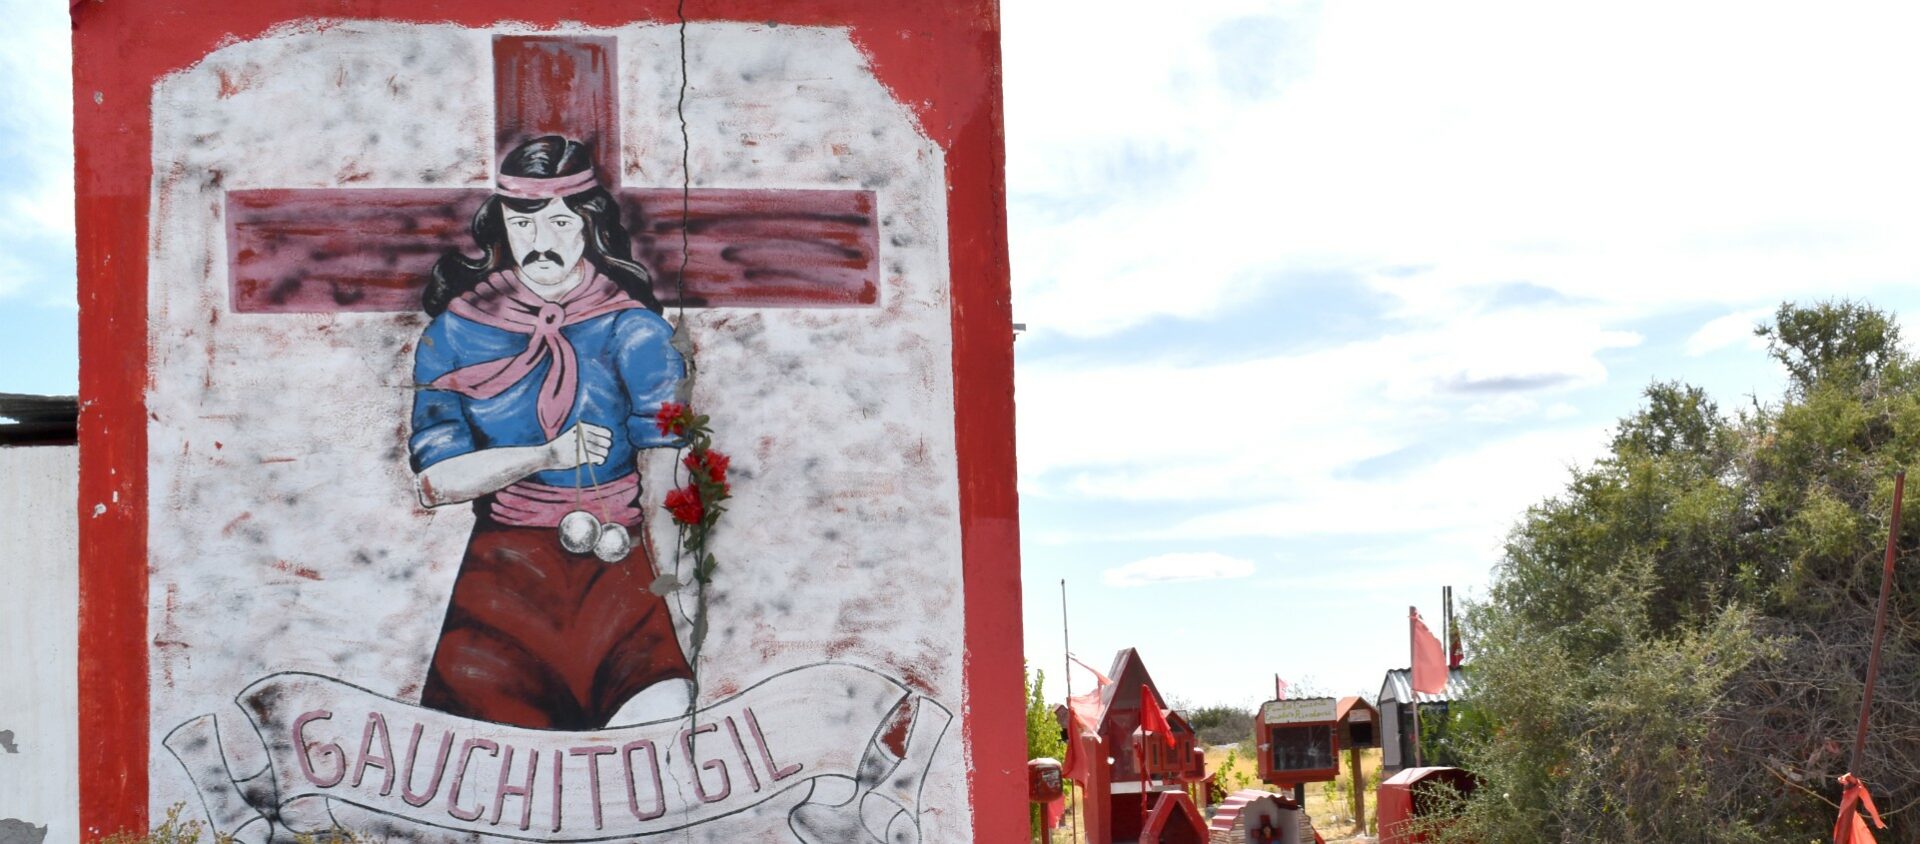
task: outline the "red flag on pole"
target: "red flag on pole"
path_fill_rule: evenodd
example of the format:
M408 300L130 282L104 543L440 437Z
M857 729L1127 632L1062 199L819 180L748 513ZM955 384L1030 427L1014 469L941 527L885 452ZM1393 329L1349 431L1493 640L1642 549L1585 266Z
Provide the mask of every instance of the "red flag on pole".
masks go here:
M1067 756L1064 767L1064 776L1073 782L1086 783L1092 772L1093 758L1105 756L1099 749L1099 737L1091 732L1083 732L1080 724L1076 720L1072 727L1072 733L1067 744Z
M1418 612L1410 610L1412 649L1412 659L1411 686L1414 691L1425 694L1443 694L1448 676L1447 656L1439 640L1424 624Z
M1140 686L1141 696L1140 706L1141 714L1141 727L1149 733L1159 733L1170 748L1177 744L1172 730L1149 687L1144 683Z
M1885 824L1881 819L1870 793L1865 784L1851 773L1840 776L1839 781L1843 788L1842 800L1833 834L1834 844L1877 844L1868 826L1867 817L1871 817L1875 827L1885 830ZM1867 812L1863 815L1860 810L1863 805Z
M1080 660L1075 656L1069 653L1067 656L1069 660L1091 673L1096 679L1097 685L1103 687L1112 683L1113 681L1096 669Z

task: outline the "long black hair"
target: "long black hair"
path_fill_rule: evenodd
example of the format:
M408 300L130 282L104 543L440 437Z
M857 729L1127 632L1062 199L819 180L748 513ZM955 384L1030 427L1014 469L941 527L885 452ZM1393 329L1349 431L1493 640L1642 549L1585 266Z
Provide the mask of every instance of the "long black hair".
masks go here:
M506 231L502 206L523 213L536 211L552 200L516 200L495 193L484 201L473 218L469 230L483 254L473 259L458 251L448 251L435 264L421 298L426 314L437 317L456 299L496 272L516 266ZM586 246L583 257L634 299L658 314L663 310L653 291L651 273L632 259L629 235L622 222L620 206L606 188L598 186L561 198L568 208L582 217ZM504 176L551 178L576 174L592 167L590 152L584 144L551 134L528 141L506 155L499 169Z

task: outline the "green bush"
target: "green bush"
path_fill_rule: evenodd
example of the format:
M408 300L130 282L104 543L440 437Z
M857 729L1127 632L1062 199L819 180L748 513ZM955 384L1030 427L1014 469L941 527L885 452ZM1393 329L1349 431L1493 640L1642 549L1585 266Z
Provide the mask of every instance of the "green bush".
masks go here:
M1648 387L1645 406L1622 421L1605 457L1573 473L1564 492L1529 509L1511 533L1487 599L1466 612L1474 702L1447 725L1451 741L1483 786L1461 802L1445 840L1487 843L1611 841L1775 842L1820 839L1831 826L1867 662L1894 472L1920 457L1920 367L1899 346L1899 330L1889 317L1862 304L1841 302L1781 309L1760 333L1789 376L1787 392L1775 405L1757 402L1729 418L1700 389L1666 382ZM1920 601L1920 566L1905 565L1898 577L1864 770L1881 807L1906 807L1920 797ZM1881 842L1920 842L1920 827L1896 811ZM1903 550L1920 545L1920 518L1908 518L1900 535Z
M1228 705L1216 705L1193 709L1187 712L1187 720L1201 743L1210 746L1222 746L1236 744L1247 740L1253 733L1254 713L1250 710Z

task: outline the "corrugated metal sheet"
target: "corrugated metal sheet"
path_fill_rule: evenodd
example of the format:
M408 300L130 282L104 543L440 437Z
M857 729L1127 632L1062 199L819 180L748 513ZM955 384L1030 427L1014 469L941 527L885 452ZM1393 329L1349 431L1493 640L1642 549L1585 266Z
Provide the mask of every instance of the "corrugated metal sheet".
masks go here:
M1400 702L1412 700L1414 694L1410 686L1411 669L1391 669L1386 673L1377 703L1383 706L1389 702ZM1419 701L1425 703L1449 701L1471 697L1466 675L1467 667L1451 668L1443 694L1438 695L1426 694L1419 695Z

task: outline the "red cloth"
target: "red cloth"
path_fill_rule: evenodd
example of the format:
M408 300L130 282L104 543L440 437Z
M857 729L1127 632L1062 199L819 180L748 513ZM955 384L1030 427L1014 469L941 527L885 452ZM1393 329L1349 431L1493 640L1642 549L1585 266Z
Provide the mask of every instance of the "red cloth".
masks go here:
M604 728L627 700L659 681L692 677L664 600L648 588L656 575L649 560L644 534L636 536L636 552L621 564L607 565L590 554L571 554L562 548L554 529L505 526L480 513L458 575L421 698L422 706L484 721L539 729L584 730Z
M1066 757L1063 767L1063 776L1070 781L1084 784L1090 773L1088 754L1081 749L1082 741L1079 733L1071 728L1068 736Z
M1082 750L1082 734L1091 735L1097 726L1101 708L1100 692L1096 690L1068 698L1068 750L1063 772L1068 779L1084 784L1091 773L1089 753ZM1097 749L1093 755L1100 755Z
M511 198L524 200L551 199L579 193L596 186L597 182L593 170L589 169L565 176L538 177L515 176L503 173L497 176L498 193Z
M1834 844L1877 844L1867 824L1867 816L1871 817L1875 828L1885 829L1885 824L1881 819L1870 793L1865 784L1851 773L1841 775L1839 781L1843 788L1842 799L1833 833ZM1862 805L1867 810L1864 816L1860 811Z
M1156 702L1154 694L1144 682L1140 687L1141 696L1140 705L1142 728L1150 734L1158 732L1170 748L1176 746L1177 742L1163 712Z
M1047 830L1057 829L1064 819L1066 811L1065 795L1044 804L1044 825Z
M1103 708L1100 691L1096 690L1068 698L1068 712L1080 731L1093 731L1098 725Z
M1448 676L1448 671L1446 655L1439 640L1424 624L1417 611L1410 610L1412 653L1411 687L1416 692L1426 694L1443 694Z
M1096 692L1099 686L1101 687L1112 684L1112 680L1097 670L1070 654L1067 657L1074 663L1093 674L1097 682Z

